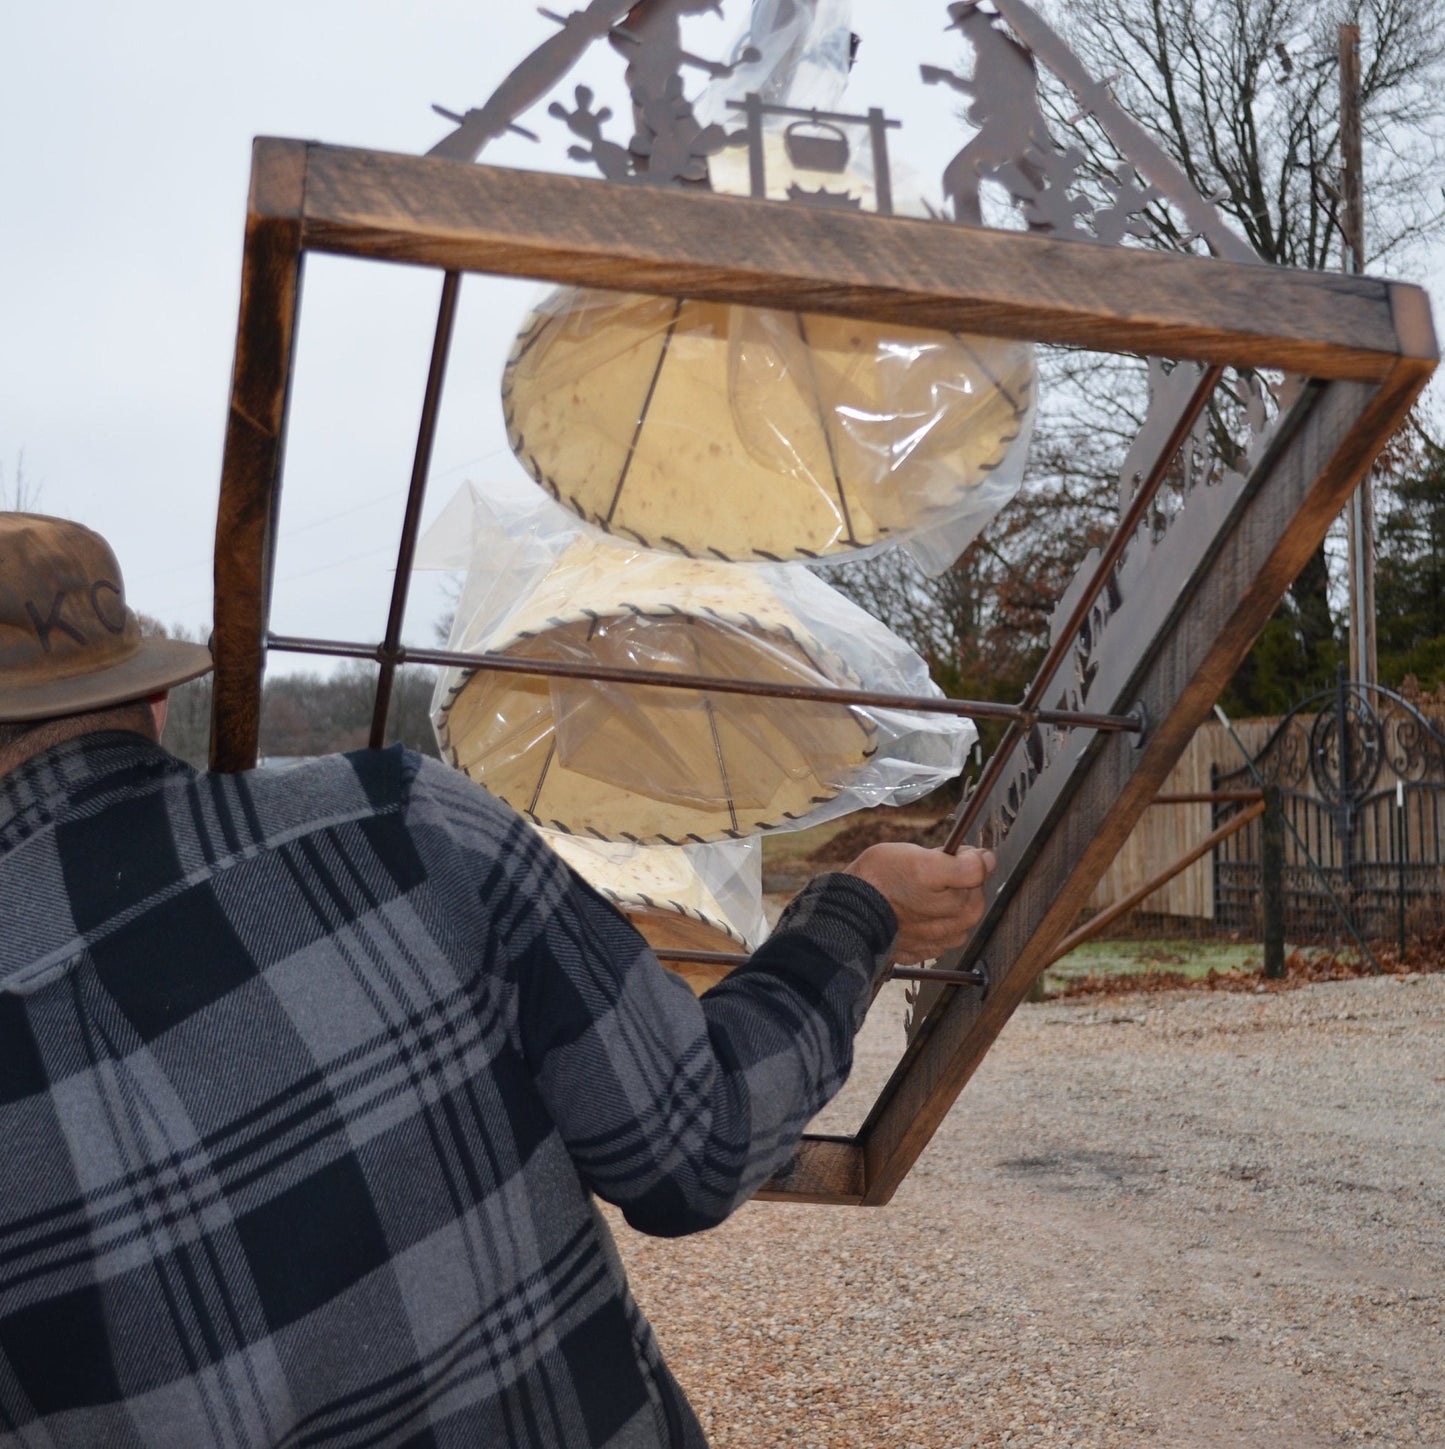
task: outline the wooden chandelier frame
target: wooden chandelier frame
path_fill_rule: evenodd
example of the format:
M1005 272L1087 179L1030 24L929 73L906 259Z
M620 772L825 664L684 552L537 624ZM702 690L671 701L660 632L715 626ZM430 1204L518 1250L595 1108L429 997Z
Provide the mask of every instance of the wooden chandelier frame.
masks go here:
M373 659L380 667L373 743L382 743L393 672L401 663L494 660L402 646L401 628L460 276L470 272L815 313L1165 357L1205 365L1108 549L1071 592L1049 656L1011 722L953 836L986 839L1000 856L985 920L916 1004L919 1020L900 1062L855 1137L806 1136L792 1162L759 1195L779 1200L876 1205L888 1202L1078 912L1295 577L1432 373L1439 354L1426 294L1406 284L898 218L265 138L254 143L238 329L216 533L212 768L232 772L256 764L265 655L275 649ZM271 633L270 608L303 263L310 251L431 268L446 274L386 637L380 642L291 639ZM1194 494L1161 538L1139 542L1152 497L1225 367L1278 369L1308 380L1246 469Z

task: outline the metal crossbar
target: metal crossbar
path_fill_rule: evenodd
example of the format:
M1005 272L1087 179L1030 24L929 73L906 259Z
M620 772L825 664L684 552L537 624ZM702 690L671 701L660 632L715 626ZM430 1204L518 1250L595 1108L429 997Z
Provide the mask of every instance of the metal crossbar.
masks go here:
M1109 732L1137 733L1143 726L1140 717L1065 710L1032 710L995 702L912 695L678 672L674 673L574 661L535 659L526 656L417 647L383 646L269 634L267 647L275 651L390 662L393 667L403 664L430 664L521 675L631 684L646 687L700 691L831 704L1044 723L1063 728L1084 728Z

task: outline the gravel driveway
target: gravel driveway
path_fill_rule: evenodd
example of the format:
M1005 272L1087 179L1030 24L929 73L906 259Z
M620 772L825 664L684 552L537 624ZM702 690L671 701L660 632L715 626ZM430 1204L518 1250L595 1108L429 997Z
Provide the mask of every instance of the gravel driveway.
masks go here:
M611 1216L637 1293L716 1447L1053 1445L1306 1446L1362 1443L1445 1445L1445 975L1339 982L1272 994L1174 993L1050 1002L1021 1008L888 1208L860 1209L750 1204L717 1231L675 1243L640 1238ZM902 1050L901 987L889 986L866 1025L852 1082L817 1125L828 1131L853 1130Z

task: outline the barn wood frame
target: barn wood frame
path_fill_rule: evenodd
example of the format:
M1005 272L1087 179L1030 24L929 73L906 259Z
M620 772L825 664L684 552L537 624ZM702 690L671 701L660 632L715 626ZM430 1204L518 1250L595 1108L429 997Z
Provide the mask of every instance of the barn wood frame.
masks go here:
M1161 479L1224 366L1280 369L1308 380L1246 470L1195 492L1161 537L1141 530L1147 484L1090 577L1078 581L1050 654L954 835L989 841L1000 857L986 916L966 947L941 967L981 973L987 985L926 985L909 1045L858 1134L847 1138L810 1135L760 1197L869 1206L887 1203L1068 928L1113 856L1355 485L1424 385L1439 356L1427 299L1412 285L904 219L264 138L254 144L238 330L217 524L213 769L239 771L256 762L263 667L268 647L351 655L380 663L379 721L397 664L446 656L400 646L401 619L459 275L474 272L846 316L1194 361L1206 366L1146 476ZM447 274L387 637L381 644L280 639L269 631L270 598L303 261L309 251L427 267ZM1138 728L1059 728L1037 718L1043 705L1082 706L1134 718Z

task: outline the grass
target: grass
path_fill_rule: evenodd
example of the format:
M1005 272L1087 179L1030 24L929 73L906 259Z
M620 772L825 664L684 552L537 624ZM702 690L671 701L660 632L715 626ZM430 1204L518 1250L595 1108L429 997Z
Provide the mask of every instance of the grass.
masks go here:
M1093 978L1086 992L1122 990L1128 978L1140 977L1139 989L1158 990L1194 982L1230 989L1250 989L1252 980L1263 980L1264 950L1260 941L1162 936L1142 939L1101 939L1087 942L1047 969L1039 986L1046 996L1063 992ZM860 820L860 814L850 814L801 831L767 833L763 838L764 889L780 900L793 893L821 869L835 868L810 861L809 856ZM1355 952L1285 944L1287 978L1297 983L1362 973L1367 967ZM1405 961L1386 963L1389 953L1376 944L1376 954L1386 969L1440 970L1445 956L1444 932L1439 942L1420 942ZM917 815L904 808L895 812L868 812L890 820L901 837L934 821L935 816Z
M1263 970L1263 949L1260 943L1181 939L1147 940L1114 940L1102 939L1083 944L1046 970L1044 977L1045 990L1055 990L1072 981L1092 975L1137 975L1152 971L1166 971L1197 980L1213 972Z

